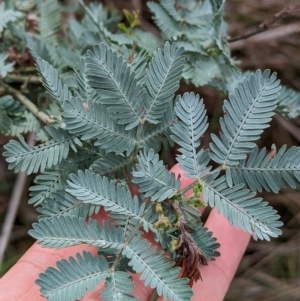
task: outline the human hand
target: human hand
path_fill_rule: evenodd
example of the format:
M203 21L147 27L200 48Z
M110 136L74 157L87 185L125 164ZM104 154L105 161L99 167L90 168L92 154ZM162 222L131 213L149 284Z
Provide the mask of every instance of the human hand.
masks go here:
M228 223L227 219L220 215L213 208L205 224L208 229L213 232L213 235L222 246L217 250L222 254L214 261L209 261L207 266L198 266L201 270L202 281L200 280L193 285L194 296L192 300L203 301L201 300L222 301L230 284L250 238L249 234L233 227ZM85 245L76 246L58 250L45 248L35 243L22 257L0 280L0 300L11 301L45 301L46 299L40 295L39 287L34 283L40 273L44 272L47 267L52 266L59 260L74 256L77 252L81 253L85 250L97 255L97 248L89 247ZM138 297L138 300L145 301L149 299L153 292L151 288L144 286L142 281L139 280L139 274L134 274L133 277L136 287L133 294ZM94 301L99 300L100 292L105 286L102 282L93 292L89 292L81 301ZM182 188L190 184L193 180L181 176ZM145 236L151 243L156 244L151 234L146 232ZM171 171L178 175L181 171L177 164ZM99 221L104 219L103 210L101 216L96 216Z

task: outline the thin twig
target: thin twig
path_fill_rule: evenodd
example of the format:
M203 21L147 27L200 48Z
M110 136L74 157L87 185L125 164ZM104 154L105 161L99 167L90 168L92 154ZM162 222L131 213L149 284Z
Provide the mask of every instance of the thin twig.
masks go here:
M25 82L29 84L41 84L41 82L40 77L36 76L31 76L25 75L27 76L22 75L18 75L12 74L11 75L7 75L5 79L8 81L10 81L20 83L25 83Z
M280 20L295 12L296 11L300 11L300 5L296 5L298 6L289 6L283 9L279 12L274 15L269 19L260 24L257 28L253 29L242 35L236 38L226 40L230 43L240 40L246 39L257 34L261 33L270 29L271 25Z
M250 37L249 39L245 40L240 40L229 44L230 49L233 50L241 49L246 47L250 43L260 43L272 40L277 40L283 37L287 37L288 35L293 34L298 32L300 28L300 23L291 23L293 24L288 24L280 27L268 30L268 31L256 36Z
M0 87L2 87L4 88L6 93L9 94L19 101L32 113L43 122L43 123L48 124L54 121L52 118L45 113L39 110L37 106L33 103L24 95L22 93L3 82L1 80L0 83Z
M0 239L0 267L1 267L3 259L4 254L9 240L13 225L23 192L25 185L27 177L27 176L26 172L22 172L18 174L17 179L14 185L13 193L9 202L9 204L5 218ZM35 133L30 133L28 140L28 145L33 146L34 144Z

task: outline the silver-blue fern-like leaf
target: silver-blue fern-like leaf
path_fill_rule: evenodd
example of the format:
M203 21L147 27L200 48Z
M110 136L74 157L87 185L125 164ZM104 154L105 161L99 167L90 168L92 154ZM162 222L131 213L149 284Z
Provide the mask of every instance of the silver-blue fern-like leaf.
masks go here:
M125 129L129 130L137 126L141 121L141 114L144 102L143 99L143 93L135 78L135 72L132 71L130 66L121 55L106 46L102 42L99 46L95 45L92 51L87 51L86 64L86 72L89 85L96 90L99 96L99 102L107 107L107 110L112 118L122 125L126 125Z
M166 11L165 9L161 7L158 3L152 2L147 2L147 5L150 10L154 15L153 18L155 22L162 32L165 39L171 39L174 37L182 36L181 35L180 29L178 25L173 19Z
M171 127L172 134L171 139L181 146L178 150L182 153L176 159L180 164L180 168L186 172L184 176L197 179L200 181L201 177L210 171L211 167L206 167L210 159L208 151L202 149L198 151L203 133L204 134L208 127L206 112L202 99L199 101L199 95L195 95L194 93L186 93L181 97L180 97L175 106L175 112L180 121L174 123Z
M114 152L118 155L126 151L127 155L131 154L135 147L134 130L125 130L123 126L116 124L108 115L99 104L91 100L87 100L84 104L81 99L76 97L65 103L63 115L67 131L74 135L78 135L83 140L97 139L95 145L100 147L107 152Z
M82 102L86 102L88 100L92 100L97 103L98 96L96 92L88 83L86 72L85 73L86 67L85 62L85 58L81 58L79 62L78 63L77 68L74 69L74 78L77 85L77 87L76 96L80 97L82 100Z
M130 157L127 157L123 155L106 154L102 156L98 159L93 162L89 169L89 170L102 176L113 175L117 173L121 172L126 169L132 167L132 162Z
M80 299L85 296L87 290L91 291L94 290L97 285L110 276L109 265L104 257L94 256L91 253L84 251L82 256L77 252L76 257L69 256L68 260L64 259L60 260L56 264L58 268L48 267L45 272L40 274L39 278L36 282L41 288L40 290L43 296L52 301L72 301Z
M156 247L151 247L151 244L139 237L136 237L123 249L122 254L130 259L129 264L137 273L141 273L140 280L143 280L146 286L150 286L152 288L156 288L158 295L173 301L189 301L193 293L187 283L188 279L183 278L177 279L180 268L173 267L175 262L168 262L167 257L163 256L163 251L157 252Z
M63 105L65 101L69 100L72 96L70 91L68 90L68 86L62 83L58 75L57 71L52 65L40 58L38 58L36 62L37 62L37 68L40 75L41 76L41 80L43 85L51 96L56 100L57 100L60 105Z
M21 103L17 101L10 95L6 95L1 97L0 98L0 107L4 109L9 116L13 117L21 117L24 112L25 110L26 112L26 107L21 104Z
M39 21L39 23L40 35L42 39L51 43L55 43L56 41L56 36L55 36L59 30L61 21L60 18L60 8L59 4L57 0L45 0L39 3L40 7L41 15Z
M204 186L204 201L208 203L212 207L216 207L218 213L221 214L227 218L230 224L237 228L240 228L261 239L270 240L270 237L277 237L282 233L278 228L282 226L282 222L278 221L280 217L275 210L260 198L255 198L255 192L252 192L248 189L244 189L244 184L240 184L229 188L225 175L210 183L211 179L205 181Z
M14 169L16 173L27 170L27 174L35 173L39 171L43 172L46 167L50 168L68 157L68 156L71 147L76 153L77 149L75 144L82 146L81 141L76 137L70 135L69 133L62 129L57 129L53 127L46 127L45 129L53 139L43 144L32 147L27 144L22 136L18 136L20 141L10 140L10 142L3 147L7 150L2 155L7 157L7 162L9 162L9 169Z
M122 249L124 245L124 236L122 228L117 228L111 223L104 222L102 228L97 221L90 218L87 224L83 218L77 218L76 216L64 215L54 216L48 218L42 219L37 223L33 223L33 228L28 232L31 236L37 239L39 243L46 247L54 248L58 249L81 244L87 244L91 246L98 247Z
M202 251L204 257L208 260L214 261L220 254L217 250L220 246L220 244L216 242L217 240L216 238L212 237L213 233L210 231L200 223L196 227L195 231L190 234L200 250Z
M160 122L162 117L168 108L170 103L174 97L174 93L178 90L184 64L183 48L177 48L177 46L174 42L171 46L168 42L164 45L164 49L159 49L155 52L151 62L148 66L145 78L146 98L144 118L151 123L156 123Z
M133 177L132 182L139 186L139 190L145 198L151 197L151 201L162 201L175 195L179 190L180 184L180 180L175 178L175 174L169 172L165 167L162 161L159 160L159 156L155 153L153 149L151 149L147 152L146 150L139 152L141 153L137 156L138 162L137 167L137 171L132 171Z
M41 127L41 123L39 119L37 119L35 115L28 111L26 111L21 115L23 116L18 117L10 118L11 124L9 130L4 134L8 134L12 136L17 136L21 134L25 134L31 132L37 132L39 131ZM10 114L8 116L10 117Z
M295 91L286 87L282 86L281 91L280 89L280 94L278 97L278 106L276 110L276 112L283 116L283 117L291 119L298 117L300 114L300 93L297 91Z
M149 52L148 54L145 49L138 51L136 48L134 52L133 51L132 45L131 47L126 47L126 45L123 45L120 52L128 61L132 70L133 71L134 71L136 75L135 76L136 79L138 84L142 86L144 85L144 80L149 59ZM150 53L151 54L151 56L154 51Z
M211 135L213 142L209 144L212 151L211 158L216 162L223 165L238 165L240 160L245 159L247 154L253 150L256 144L253 142L259 139L264 129L268 127L278 102L277 97L280 89L279 80L276 79L276 73L270 74L270 69L263 72L259 70L250 75L238 84L233 94L229 94L229 101L224 101L223 109L225 113L224 117L219 118L222 131L219 138L213 134Z
M34 185L29 188L30 194L29 204L34 204L34 206L40 205L46 198L52 198L54 193L60 190L64 189L67 182L67 178L68 178L70 174L78 171L78 166L74 159L70 159L66 158L57 165L49 169L48 168L43 171L42 174L36 176L34 180L35 185Z
M137 300L137 297L130 295L134 289L134 285L131 277L129 273L122 271L116 271L112 272L111 270L110 275L111 276L107 278L105 283L105 287L102 291L101 293L101 297L103 301L116 301L120 300L125 301L132 301Z
M113 33L106 27L110 27L110 23L114 23L121 19L116 14L111 16L107 20L106 16L103 21L100 18L105 15L107 10L101 6L103 4L92 3L88 6L84 5L83 1L79 0L79 2L85 11L86 15L83 22L87 31L92 32L97 32L101 41L106 43L108 45L115 45L113 44L122 45L126 44L131 46L134 41L133 38L127 35L119 33Z
M14 99L11 95L6 95L0 98L0 114L2 114L0 130L3 134L7 135L16 136L23 133L24 134L30 132L37 132L40 128L40 122L31 112L26 110L26 107L19 102Z
M23 14L19 11L10 9L4 9L3 4L0 8L0 33L8 26L9 22L13 22L22 17Z
M277 193L281 188L290 187L295 189L300 183L300 148L296 147L293 147L287 150L287 146L285 145L280 148L277 153L275 145L273 145L271 153L267 154L264 147L260 152L256 146L248 159L241 160L237 166L229 166L226 170L226 174L227 182L232 183L235 185L242 183L246 184L251 190L255 192L257 191L262 192L263 190L270 191Z
M202 17L198 14L200 10L199 8L202 7L202 2L199 2L191 0L184 4L182 3L178 3L173 0L160 0L160 4L152 2L147 2L147 6L153 14L153 19L156 24L162 32L163 36L166 40L174 40L181 39L187 37L191 39L199 38L196 33L200 33L201 28L199 20ZM202 22L202 26L209 22ZM198 16L198 23L195 22ZM177 5L180 9L176 9Z
M79 171L78 175L72 174L68 182L69 186L66 191L84 203L89 203L95 205L101 205L108 211L119 214L125 215L130 218L138 220L145 224L145 229L149 228L147 222L143 217L145 209L146 203L139 204L138 196L132 196L129 188L119 183L115 180L110 180L106 177L102 177L87 170L85 172Z
M64 191L60 190L53 194L52 198L46 198L41 204L41 206L36 209L40 214L39 219L52 217L53 216L67 215L74 216L78 218L82 218L85 219L89 217L93 214L99 213L100 207L99 205L86 204L77 200L76 198L68 194Z
M163 117L160 123L157 124L147 123L142 127L141 132L141 145L147 150L154 149L157 153L161 150L162 144L166 150L170 146L168 145L174 146L174 142L170 137L171 134L170 127L175 121L176 117L175 118L173 107L173 103L170 103L168 108Z

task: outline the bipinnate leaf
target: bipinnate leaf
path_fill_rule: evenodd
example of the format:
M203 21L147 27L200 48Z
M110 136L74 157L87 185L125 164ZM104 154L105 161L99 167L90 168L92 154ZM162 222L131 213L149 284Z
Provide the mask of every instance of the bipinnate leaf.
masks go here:
M163 164L163 161L159 161L159 155L155 153L153 149L151 149L147 152L146 150L140 152L140 154L136 157L138 158L137 171L132 171L133 177L132 182L139 186L139 190L145 198L150 197L152 201L162 201L173 196L179 191L180 184L180 180L175 178L175 174L171 173L167 170Z
M213 134L211 135L213 142L209 144L212 151L211 158L216 162L223 165L238 165L240 160L245 159L247 154L253 150L256 144L253 142L259 139L264 129L268 127L278 102L278 93L280 89L279 80L276 79L276 73L270 74L270 70L267 70L262 73L259 69L245 78L237 86L232 94L229 94L229 101L225 100L223 105L224 117L219 118L222 131L219 138Z
M162 149L162 144L166 150L169 146L169 145L174 146L174 143L170 137L171 132L170 127L174 122L176 118L174 112L173 105L174 104L170 103L168 108L163 117L160 123L156 124L150 123L146 123L141 129L141 136L143 147L147 150L154 149L154 151L158 153Z
M111 119L105 111L102 106L92 100L87 100L84 104L79 97L73 97L70 101L66 101L64 107L64 120L66 124L66 128L71 134L79 136L84 140L97 139L94 144L107 152L113 152L118 155L126 151L127 155L131 154L135 146L134 131L130 130L125 131L124 127L115 123L115 121Z
M219 242L217 244L217 239L213 237L213 233L210 231L200 223L195 230L195 231L190 234L200 250L201 250L205 258L208 260L214 261L216 257L220 256L220 252L216 251L220 246Z
M282 86L280 93L278 97L278 106L276 110L277 113L286 118L292 119L298 117L300 114L300 93L297 91L295 91L286 87Z
M40 214L39 219L52 217L53 216L67 215L74 216L78 218L82 218L85 219L89 217L93 214L97 214L100 209L99 205L86 204L79 201L77 199L63 191L60 190L53 194L52 198L47 198L42 202L41 206L36 209Z
M160 4L153 2L148 1L150 2L146 2L149 9L153 14L153 19L158 27L159 27L163 34L166 39L172 39L173 37L177 37L181 35L182 33L180 30L180 26L178 22L176 22Z
M77 65L77 68L74 69L74 79L77 85L77 90L75 94L81 98L84 103L87 100L92 100L97 101L98 97L98 95L92 87L90 87L85 70L86 70L85 59L86 58L82 57L81 58Z
M143 93L135 78L135 74L131 69L128 63L122 56L104 44L102 44L93 46L93 51L88 50L86 60L86 72L89 84L99 95L99 102L103 105L107 106L107 110L112 118L116 120L119 124L126 125L125 129L128 130L137 126L141 121L141 114L143 106Z
M199 101L199 95L195 95L194 93L185 93L182 98L180 97L175 106L175 110L176 116L180 119L171 126L172 134L171 139L182 147L178 148L182 155L177 156L177 160L180 164L180 168L186 172L183 176L200 180L202 176L206 174L211 168L206 166L210 160L208 152L202 149L198 151L203 133L204 134L208 127L206 112L202 99Z
M148 223L143 217L146 203L139 204L138 196L132 196L128 187L120 184L115 180L109 180L108 178L97 175L85 169L85 172L79 171L77 175L73 173L70 177L70 181L68 181L69 187L66 191L84 203L103 206L105 210L110 211L115 214L125 215L126 217L140 221L142 226L147 230L148 228Z
M0 125L1 123L0 132L1 134L8 133L10 132L12 125L12 121L3 109L4 108L0 107Z
M177 279L180 269L175 267L174 266L174 262L167 261L167 257L163 256L163 251L157 252L156 247L152 247L147 241L137 236L126 246L122 252L122 254L130 259L129 264L137 273L141 273L140 280L143 280L146 286L150 286L152 288L156 288L158 295L172 301L189 301L193 293L191 289L188 285L188 279L185 278Z
M15 63L13 62L6 62L6 59L10 56L7 54L0 53L0 78L2 78L6 77L7 73L13 72L14 68L13 67ZM1 31L1 20L0 22L0 33ZM1 14L1 10L0 11ZM1 9L1 6L0 8Z
M239 228L250 233L255 237L262 239L270 240L270 237L278 237L281 233L278 227L282 226L282 222L278 221L280 217L275 210L260 198L255 198L255 192L252 192L247 189L243 189L244 184L240 184L232 187L229 187L226 180L226 176L222 176L210 184L211 179L204 184L204 201L208 203L212 207L216 207L218 213L221 214L227 218L230 224L237 228Z
M67 158L71 147L76 152L77 150L75 144L82 146L81 141L77 138L71 135L63 129L57 129L53 127L46 127L45 129L53 139L37 146L32 147L27 144L21 135L18 136L20 142L11 139L10 142L3 147L7 150L3 154L3 156L7 157L6 161L9 162L9 169L13 169L17 172L21 172L27 170L27 174L35 173L39 171L43 172L46 167L49 168L61 162L62 160Z
M110 276L109 265L104 257L94 256L91 253L84 251L81 256L78 252L75 258L70 256L68 260L62 259L56 263L57 267L58 268L48 267L45 272L40 274L39 278L36 282L40 287L40 291L44 297L51 301L72 301L79 300L86 295L86 290L93 291L97 285Z
M130 294L134 289L134 285L131 277L129 273L122 271L115 271L110 273L110 277L106 280L105 284L106 288L102 290L101 295L102 300L105 301L116 301L120 300L125 301L130 301L137 300L137 297L130 295Z
M71 93L68 89L68 86L62 83L58 75L58 73L56 69L50 64L44 60L38 57L37 62L37 68L43 85L50 95L56 100L57 100L60 105L63 105L65 101L70 99L72 97Z
M291 147L288 151L286 145L282 146L277 152L275 145L273 145L271 153L267 154L264 147L260 152L256 146L248 159L249 160L241 160L237 166L229 166L226 170L227 181L231 181L235 185L242 183L246 184L253 192L257 191L262 192L263 190L270 191L277 193L281 188L290 187L295 189L300 183L300 147Z
M144 118L151 123L159 123L164 114L169 107L169 105L173 99L175 93L178 89L184 65L184 56L182 56L183 48L178 48L174 42L171 46L169 42L164 45L164 49L159 49L155 52L152 60L147 69L145 78L146 96L145 111Z
M34 180L35 185L34 185L29 188L30 194L29 204L34 204L34 206L41 204L47 198L52 198L54 193L60 190L64 189L67 182L67 179L71 173L77 172L78 166L74 160L66 158L57 165L49 169L47 169L41 174L36 176Z
M9 22L13 22L15 21L23 15L21 12L14 10L10 9L4 10L4 5L1 5L0 8L0 34L6 28Z
M54 216L50 218L43 219L36 223L33 224L33 229L29 231L30 235L38 240L43 246L60 249L61 248L77 245L84 243L91 246L121 249L124 244L124 237L122 228L117 228L112 224L104 222L103 227L100 226L96 220L89 219L87 224L84 219L68 215L62 215L60 216Z
M56 41L56 34L59 30L60 26L60 8L59 4L57 0L45 0L40 3L41 18L40 16L39 21L40 33L42 40L47 41L51 43L55 43Z
M109 175L114 174L118 172L122 172L124 168L125 168L132 163L130 157L125 157L127 156L121 155L108 154L103 156L93 162L89 169L94 172L102 176L105 175Z
M22 133L35 132L39 130L40 126L40 122L30 111L26 110L26 107L19 102L14 99L11 95L7 95L0 97L0 132L6 135L16 136Z

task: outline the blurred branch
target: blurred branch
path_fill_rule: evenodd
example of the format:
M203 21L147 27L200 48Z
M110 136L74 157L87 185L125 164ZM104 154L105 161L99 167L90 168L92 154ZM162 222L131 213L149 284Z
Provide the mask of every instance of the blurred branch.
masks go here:
M13 193L9 202L9 204L5 218L0 239L0 266L1 266L6 248L9 241L13 225L16 215L24 189L27 177L27 176L26 172L22 172L18 174L17 179L14 185ZM28 140L28 144L32 146L34 145L34 139L35 135L34 133L30 133Z
M17 100L20 102L32 113L44 123L47 124L53 122L53 119L52 119L45 113L39 110L37 106L28 99L27 97L17 90L6 84L2 81L0 81L0 88L3 88L6 93L11 95L12 96Z
M5 79L8 81L16 82L19 83L23 83L25 82L31 84L41 84L41 81L39 76L28 76L20 75L10 74L12 75L7 75Z
M254 36L245 41L246 40L241 40L231 43L229 46L231 50L235 50L243 48L249 43L257 43L266 41L271 40L273 40L288 36L289 35L298 32L300 29L300 23L292 23L294 24L290 24L273 29L270 30L258 36Z
M274 15L269 19L260 24L257 28L253 29L242 35L236 38L226 40L230 43L241 40L245 39L263 32L269 30L271 26L272 25L276 22L280 20L297 11L300 11L300 5L290 5Z

